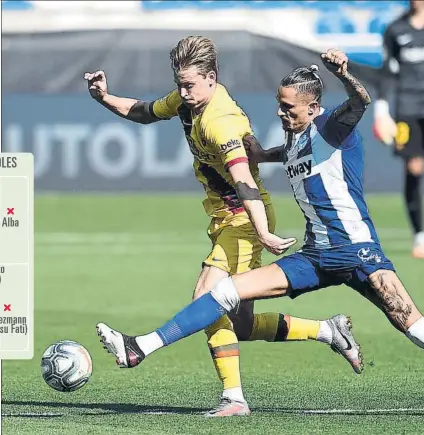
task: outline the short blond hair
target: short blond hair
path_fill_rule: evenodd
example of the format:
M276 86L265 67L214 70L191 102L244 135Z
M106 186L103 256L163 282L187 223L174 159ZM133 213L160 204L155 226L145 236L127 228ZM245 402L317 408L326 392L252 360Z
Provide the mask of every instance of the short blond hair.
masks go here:
M170 52L171 64L173 70L176 74L182 70L193 66L197 67L199 73L205 76L211 71L213 71L218 74L217 47L212 40L208 38L200 36L188 36L177 43Z

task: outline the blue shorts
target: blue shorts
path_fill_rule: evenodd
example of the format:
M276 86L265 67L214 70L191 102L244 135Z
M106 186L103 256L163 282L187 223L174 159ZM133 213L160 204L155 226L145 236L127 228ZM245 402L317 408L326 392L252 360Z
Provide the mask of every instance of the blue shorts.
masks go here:
M293 299L302 294L331 286L345 284L362 293L368 285L368 276L379 269L395 271L393 264L384 254L379 244L371 243L362 243L335 248L321 249L305 246L297 252L282 258L275 262L284 271L289 283L289 290L287 295Z

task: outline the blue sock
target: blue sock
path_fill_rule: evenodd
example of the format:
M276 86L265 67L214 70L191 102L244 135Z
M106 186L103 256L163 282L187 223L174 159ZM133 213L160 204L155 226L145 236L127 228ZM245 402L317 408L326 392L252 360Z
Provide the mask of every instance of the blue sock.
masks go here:
M214 299L210 293L207 293L194 301L177 314L168 322L156 330L156 331L166 346L204 329L226 314L226 310Z

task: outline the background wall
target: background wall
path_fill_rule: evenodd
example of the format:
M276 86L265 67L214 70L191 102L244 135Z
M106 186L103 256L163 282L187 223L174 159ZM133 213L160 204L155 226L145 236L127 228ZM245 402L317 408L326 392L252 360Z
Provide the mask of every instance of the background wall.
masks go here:
M36 159L36 190L44 191L190 191L199 189L191 170L192 160L178 120L147 126L139 126L116 117L90 99L83 76L85 71L106 70L110 92L115 94L148 99L160 97L174 88L169 62L169 50L177 40L189 34L203 34L215 40L220 53L220 80L250 116L256 133L266 148L281 144L283 136L275 112L275 90L281 78L292 69L301 65L320 64L319 51L336 45L347 51L352 60L352 69L366 84L372 95L381 62L381 33L387 21L401 12L405 2L248 2L244 1L180 2L5 2L3 8L2 81L3 85L2 144L4 151L33 151ZM372 105L359 125L366 145L365 187L372 192L399 191L401 163L372 136ZM268 189L288 191L288 185L279 165L262 165L262 174ZM344 98L343 89L334 77L322 70L326 91L324 105L338 104Z

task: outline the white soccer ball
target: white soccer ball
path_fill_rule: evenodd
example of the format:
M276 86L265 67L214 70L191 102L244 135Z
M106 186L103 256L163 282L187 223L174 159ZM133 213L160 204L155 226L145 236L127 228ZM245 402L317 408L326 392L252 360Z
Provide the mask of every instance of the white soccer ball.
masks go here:
M41 362L41 370L44 381L52 388L61 392L70 392L75 391L83 387L88 381L92 373L92 360L88 351L80 344L74 341L68 340L63 340L49 346L43 354Z

